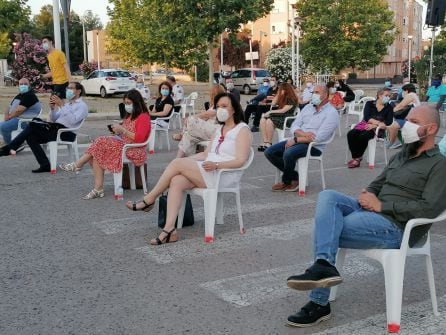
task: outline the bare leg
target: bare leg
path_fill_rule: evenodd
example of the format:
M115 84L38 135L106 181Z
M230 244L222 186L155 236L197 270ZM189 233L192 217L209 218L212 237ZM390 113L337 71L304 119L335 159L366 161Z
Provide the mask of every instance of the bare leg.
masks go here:
M196 160L186 157L187 158L176 158L167 166L162 175L159 179L157 183L151 191L144 197L144 201L148 204L154 203L159 196L168 188L172 180L176 176L181 175L191 182L193 185L193 187L206 188L206 185L204 181L200 171L197 165ZM129 209L132 209L132 202L127 202L126 204ZM137 207L138 209L144 207L144 203L140 203Z
M82 168L83 166L84 165L92 159L94 157L90 154L86 153L82 155L79 160L75 162L75 163L78 168Z
M175 222L177 217L183 200L184 192L186 190L192 189L195 185L185 177L181 175L176 175L178 176L173 177L170 184L167 203L167 207L166 224L164 228L165 231L170 232L175 229ZM162 232L159 236L159 240L163 241L167 233ZM156 239L151 241L152 244L156 243Z
M265 126L265 132L264 139L266 143L272 143L272 140L274 133L275 128L273 123L270 119L266 119Z
M260 121L259 127L263 142L264 144L267 140L266 139L266 119L262 117Z
M387 127L389 136L389 141L390 143L394 143L396 141L399 128L400 128L398 124L395 121L391 126Z
M92 163L94 179L94 190L95 188L98 192L99 191L103 190L104 172L105 171L101 168L95 158L94 160L93 158Z

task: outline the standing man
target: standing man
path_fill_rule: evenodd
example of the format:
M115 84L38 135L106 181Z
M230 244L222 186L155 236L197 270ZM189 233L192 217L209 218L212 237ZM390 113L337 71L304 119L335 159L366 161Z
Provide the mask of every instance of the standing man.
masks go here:
M53 87L53 91L55 95L62 99L65 99L65 94L68 84L71 80L71 73L64 53L60 50L54 48L53 43L53 38L50 36L44 36L42 39L42 46L48 53L47 57L49 65L50 72L42 75L42 77L47 79L52 78Z
M31 89L29 81L26 77L19 80L19 94L15 96L10 105L6 108L4 116L4 121L0 123L0 132L6 145L11 142L11 132L18 129L19 118L24 118L31 119L39 115L41 108L41 104L33 90Z
M0 156L5 156L13 154L26 140L40 166L39 168L31 171L35 173L50 172L50 163L45 153L40 144L47 143L51 141L56 141L58 130L64 128L77 128L88 115L88 108L85 102L82 101L81 95L83 92L83 86L77 82L71 82L66 91L66 104L62 99L55 95L50 97L50 101L51 111L49 115L50 122L46 122L36 118L8 145L4 146L0 151ZM61 135L61 139L65 141L74 141L76 134L72 132L66 132Z

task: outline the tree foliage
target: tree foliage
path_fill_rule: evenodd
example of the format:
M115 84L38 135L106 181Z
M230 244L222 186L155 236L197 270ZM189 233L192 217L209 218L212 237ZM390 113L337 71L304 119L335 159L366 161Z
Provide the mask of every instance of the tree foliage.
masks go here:
M206 58L209 45L214 42L215 38L225 30L236 31L240 28L240 24L256 19L270 11L273 0L223 0L203 1L181 0L162 1L158 0L109 0L114 7L108 10L111 21L107 27L109 36L108 45L108 50L116 54L120 59L136 65L144 63L160 63L181 68L187 68L194 64L201 64Z
M302 54L304 61L316 71L332 71L337 73L344 68L350 67L361 70L366 70L380 63L382 59L387 53L387 47L393 42L395 35L395 26L393 20L393 12L389 10L387 0L362 0L360 6L357 0L300 0L298 10L300 15L304 20L302 24L303 35L302 40Z
M223 38L223 63L232 66L236 68L241 68L246 66L247 62L245 58L245 53L249 51L249 32L243 31L236 34L231 34L230 38ZM252 51L255 52L255 51L259 52L259 41L252 41ZM221 47L218 47L218 53L220 56ZM259 63L257 67L262 67ZM256 62L256 60L253 61Z

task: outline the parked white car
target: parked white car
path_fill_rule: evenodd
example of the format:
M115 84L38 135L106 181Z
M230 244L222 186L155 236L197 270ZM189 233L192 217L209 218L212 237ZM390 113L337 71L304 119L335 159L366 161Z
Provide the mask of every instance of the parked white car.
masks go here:
M86 94L99 95L104 98L110 95L127 92L128 90L136 88L136 82L129 72L124 70L110 69L103 69L101 70L97 70L93 72L89 75L87 79L82 80L81 83L84 87Z

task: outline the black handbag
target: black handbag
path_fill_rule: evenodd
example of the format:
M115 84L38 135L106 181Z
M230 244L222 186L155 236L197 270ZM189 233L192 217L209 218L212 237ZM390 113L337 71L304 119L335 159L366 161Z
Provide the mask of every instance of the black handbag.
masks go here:
M167 207L167 195L164 194L159 197L158 225L158 227L162 228L163 229L165 225L166 221ZM192 205L190 195L188 194L186 198L185 213L184 211L183 225L181 226L192 226L194 223L194 217ZM175 227L177 227L178 220L178 216L175 223Z

